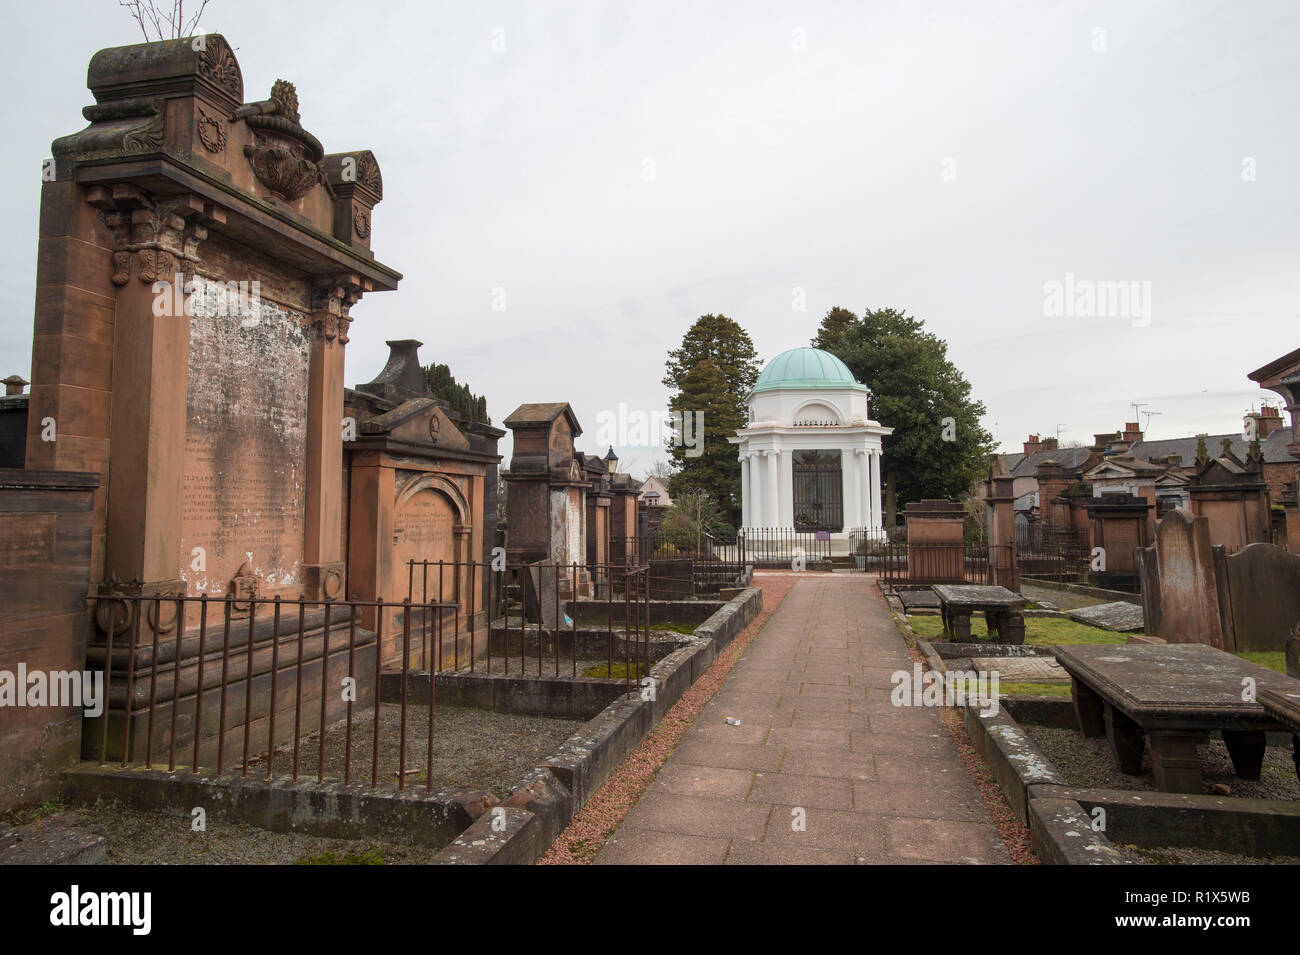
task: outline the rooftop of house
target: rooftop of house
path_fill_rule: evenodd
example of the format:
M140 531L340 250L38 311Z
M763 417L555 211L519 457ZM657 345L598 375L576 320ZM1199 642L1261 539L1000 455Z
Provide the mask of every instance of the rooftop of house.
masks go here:
M1126 456L1149 461L1175 454L1180 455L1182 467L1190 467L1195 463L1198 437L1180 438L1137 442L1125 452ZM1261 441L1261 449L1265 463L1291 463L1297 460L1286 448L1292 439L1290 428L1279 428ZM1222 441L1228 438L1233 454L1243 461L1249 452L1249 444L1240 433L1203 436L1209 455L1216 456L1222 453Z
M1014 477L1035 477L1039 466L1048 461L1054 461L1068 470L1080 467L1088 458L1091 453L1090 448L1057 448L1037 451L1027 455L1019 455L1020 459L1013 468L1009 454L1007 462L1008 467Z

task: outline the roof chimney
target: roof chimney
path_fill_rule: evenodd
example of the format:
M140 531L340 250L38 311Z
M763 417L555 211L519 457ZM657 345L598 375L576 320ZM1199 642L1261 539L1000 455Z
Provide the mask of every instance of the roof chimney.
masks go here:
M1266 405L1257 412L1251 412L1246 415L1244 421L1245 426L1244 435L1251 435L1253 426L1253 435L1264 441L1274 432L1282 428L1283 424L1279 410L1275 407Z
M17 374L13 374L2 380L5 386L5 395L9 396L22 395L29 382Z

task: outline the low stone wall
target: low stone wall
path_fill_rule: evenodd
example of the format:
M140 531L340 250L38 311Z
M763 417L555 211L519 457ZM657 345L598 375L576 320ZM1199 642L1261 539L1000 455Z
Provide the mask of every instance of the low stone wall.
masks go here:
M621 680L562 676L558 677L534 677L481 672L455 673L442 671L433 675L437 704L473 707L517 715L547 717L561 719L590 719L615 699L625 695L625 682ZM408 705L428 705L429 673L420 672L407 675ZM400 701L401 674L387 673L381 677L381 700L390 703Z
M576 629L540 630L534 625L528 625L522 634L524 653L528 660L537 660L539 641L544 659L551 663L558 649L562 670L574 651L575 638L578 658L604 660L610 652L610 631L602 628L586 627ZM519 658L521 635L519 628L509 629L503 624L494 625L491 638L491 650L493 669L505 670L505 650L510 649L512 667ZM650 634L650 660L655 663L691 637L674 631L651 629ZM612 632L613 657L615 662L627 658L627 631L617 629ZM487 660L481 648L476 658L476 670L485 667ZM637 649L638 636L634 630L631 636L634 653ZM443 656L443 665L454 666L453 657ZM459 658L460 664L468 663L468 656L463 654Z
M118 801L139 810L188 815L194 807L203 807L209 818L249 825L277 832L295 832L334 838L381 838L399 843L443 846L491 806L487 793L468 790L442 790L429 793L420 787L402 790L372 789L368 783L336 783L240 776L237 772L219 775L84 763L63 774L64 799L73 804L94 804L97 800Z
M1300 856L1300 806L1294 802L1192 794L1144 792L1044 786L1034 794L1039 798L1060 798L1075 801L1090 815L1097 806L1105 809L1107 834L1114 842L1239 852L1251 856Z
M523 779L498 807L485 792L468 790L372 789L370 785L241 777L237 772L218 775L82 763L63 773L63 798L86 805L101 799L121 802L138 809L181 814L202 806L211 817L280 832L298 832L338 838L372 838L445 847L438 860L445 863L530 863L544 853L579 808L712 663L718 652L758 615L762 607L762 589L752 587L716 610L690 639L650 668L655 685L626 700L624 681L519 677L491 674L438 674L437 691L460 694L456 702L526 713L530 705L550 716L596 716ZM408 676L408 704L427 702L428 682ZM380 685L386 698L392 691L388 674Z
M762 611L762 588L748 588L708 618L691 641L652 667L653 691L648 686L630 700L620 695L521 782L500 806L483 815L441 851L435 861L444 864L530 864L543 855L587 800L714 661L718 653Z
M983 716L971 707L963 708L963 720L975 747L994 774L1002 792L1029 830L1034 850L1048 864L1129 864L1114 843L1227 851L1252 856L1300 855L1300 805L1287 801L1139 791L1071 787L1022 728L1019 721L1048 726L1077 728L1069 700L1056 698L1007 697L997 716ZM1104 809L1105 833L1092 830L1095 808ZM1270 734L1270 744L1290 745L1286 734Z
M702 623L726 603L720 599L692 600L669 600L651 599L649 603L649 621L651 625L666 623L689 625ZM570 600L564 603L565 612L576 621L579 628L586 626L601 627L607 623L611 604L601 600L579 600L575 608L574 602ZM615 620L620 619L624 605L621 599L615 599L612 603Z

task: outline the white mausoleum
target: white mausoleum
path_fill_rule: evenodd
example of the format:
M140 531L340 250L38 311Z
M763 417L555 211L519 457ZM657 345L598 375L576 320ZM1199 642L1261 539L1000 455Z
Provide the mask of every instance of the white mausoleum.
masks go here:
M839 358L818 348L804 347L782 352L766 365L747 399L749 423L729 441L738 445L741 468L743 524L746 528L790 528L803 532L827 532L837 539L858 528L881 530L881 438L894 430L869 419L868 393Z

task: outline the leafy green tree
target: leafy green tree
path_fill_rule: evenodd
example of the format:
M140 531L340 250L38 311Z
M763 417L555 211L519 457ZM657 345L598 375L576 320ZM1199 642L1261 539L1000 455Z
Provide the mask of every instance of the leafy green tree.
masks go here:
M491 424L487 413L485 396L475 396L467 386L458 383L451 374L448 366L444 364L430 364L423 369L428 386L434 395L449 402L453 410L459 413L462 424L482 423Z
M988 456L994 449L993 437L979 424L986 406L971 397L971 385L947 356L947 343L925 329L924 322L894 308L867 309L862 316L843 321L844 309L834 308L825 316L814 343L840 358L870 391L870 417L896 430L882 440L886 526L894 526L899 503L934 498L957 499L966 493L982 474Z
M679 347L669 352L663 384L671 390L669 409L682 424L677 439L668 450L674 469L668 492L675 499L680 492L697 491L707 494L730 525L738 523L740 504L740 465L736 448L726 440L747 423L745 399L761 371L751 338L737 323L723 315L704 315L688 329Z
M660 528L660 542L668 549L685 554L699 554L705 551L704 543L706 535L729 534L735 529L726 526L724 517L719 513L716 503L707 492L695 490L684 490L673 498L673 503Z

